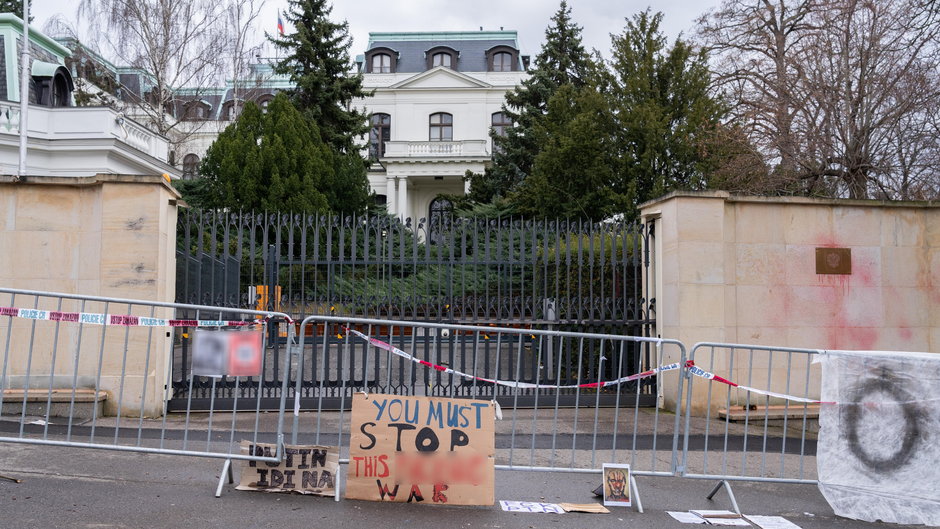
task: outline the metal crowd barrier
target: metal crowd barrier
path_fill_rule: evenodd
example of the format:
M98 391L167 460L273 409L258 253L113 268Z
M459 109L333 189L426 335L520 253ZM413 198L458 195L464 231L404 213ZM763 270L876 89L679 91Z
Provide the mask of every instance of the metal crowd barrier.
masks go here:
M679 405L682 388L681 366L685 356L684 346L678 341L607 334L592 334L528 328L461 325L322 316L309 316L300 324L297 367L294 371L292 445L302 431L312 434L313 442L342 446L349 440L349 425L344 415L353 394L360 392L497 400L503 418L496 423L496 468L505 470L560 471L599 473L603 462L630 463L633 476L674 476L680 436ZM676 377L675 413L662 412L658 404L663 392L663 377ZM326 399L341 399L338 417L330 418L321 413ZM300 409L316 409L313 425L300 425ZM509 384L499 384L477 380L485 375ZM654 376L667 357L672 367ZM642 511L635 480L631 479L638 507Z
M547 328L479 326L310 315L298 325L282 313L0 288L0 441L225 459L216 494L220 494L226 474L232 482L231 460L278 462L283 453L285 405L292 402L291 444L310 442L345 447L350 434L346 412L356 392L495 400L502 411L496 430L496 469L598 473L603 463L630 463L631 485L640 512L642 505L634 476L670 476L719 480L709 499L724 487L736 512L740 512L729 483L735 480L816 483L815 455L820 371L812 361L818 350L700 342L688 354L680 341L609 334L568 332ZM196 376L182 336L198 327L224 328L264 326L260 376ZM187 364L190 402L196 387L209 387L212 401L206 414L189 409L170 420L166 411L173 362ZM242 440L277 444L275 453L241 453ZM262 409L262 399L280 398L276 418ZM278 341L286 338L288 350L273 366ZM310 423L301 424L301 410L315 410ZM323 413L326 402L339 413Z
M813 361L819 350L718 343L697 343L690 352L689 359L694 366L686 370L683 435L678 477L719 480L709 496L710 500L722 487L727 492L734 510L740 513L730 485L731 481L754 481L816 484L815 452L818 422L821 369Z
M264 346L270 335L276 337L290 319L283 313L0 288L0 442L24 443L225 459L216 495L220 495L225 475L232 481L231 460L275 462L281 460L286 379L281 390L280 408L275 424L262 424L261 397L270 390L266 374L274 369L265 346L261 348L261 376L195 376L187 369L191 397L194 383L232 392L235 404L226 410L214 404L208 413L193 413L188 405L184 415L168 420L165 406L169 396L171 362L192 361L181 346L182 335L201 327L220 329L240 327L265 328ZM240 453L240 440L277 443L276 453ZM285 354L282 369L288 369L289 357ZM292 325L285 329L290 336Z

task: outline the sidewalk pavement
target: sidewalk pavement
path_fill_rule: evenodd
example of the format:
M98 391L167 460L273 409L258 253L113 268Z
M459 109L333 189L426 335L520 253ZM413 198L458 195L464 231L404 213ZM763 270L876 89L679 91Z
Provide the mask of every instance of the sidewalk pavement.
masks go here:
M569 513L561 515L501 512L498 500L583 503L598 502L591 492L599 483L600 475L556 472L496 471L495 506L467 507L380 503L291 494L273 494L237 491L227 482L220 498L213 497L224 461L218 459L161 455L16 443L0 445L0 476L22 480L18 483L0 477L0 527L197 527L204 528L303 527L360 528L371 527L446 527L527 529L544 527L561 528L691 528L672 519L666 512L696 509L731 509L731 503L723 489L710 500L705 497L718 482L667 477L637 477L644 514L629 508L610 508L610 514ZM780 515L802 528L893 528L906 526L862 522L836 517L814 485L736 482L731 484L738 504L745 514ZM241 464L234 463L236 482Z

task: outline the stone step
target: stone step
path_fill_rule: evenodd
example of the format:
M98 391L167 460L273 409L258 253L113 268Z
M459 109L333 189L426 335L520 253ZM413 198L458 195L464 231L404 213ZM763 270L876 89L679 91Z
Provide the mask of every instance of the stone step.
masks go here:
M99 417L103 416L104 410L104 404L108 397L107 392L90 389L68 389L33 389L28 390L18 389L9 389L3 390L3 415L20 415L24 413L22 405L25 396L26 404L25 415L34 416L68 417L71 409L73 419L89 419L94 416ZM47 411L47 402L50 407ZM74 398L74 407L72 404Z

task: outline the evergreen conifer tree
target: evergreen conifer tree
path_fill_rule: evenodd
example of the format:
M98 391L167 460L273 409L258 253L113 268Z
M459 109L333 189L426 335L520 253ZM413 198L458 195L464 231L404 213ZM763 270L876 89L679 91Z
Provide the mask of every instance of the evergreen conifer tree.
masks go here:
M369 131L367 116L361 111L351 107L351 100L369 95L362 89L362 75L354 72L349 52L352 43L346 22L337 23L328 19L332 9L326 0L290 0L288 9L283 16L295 28L293 33L269 38L283 56L275 66L275 73L288 75L294 88L288 90L295 105L309 119L317 124L322 140L339 152L349 153L358 151L357 138Z
M711 95L710 86L711 81L705 54L696 50L680 38L670 47L659 28L664 15L646 10L629 19L623 33L613 37L613 57L607 90L616 157L619 161L617 190L630 195L633 206L675 190L693 190L706 188L709 162L702 148L706 137L713 134L725 111L721 102Z
M253 103L249 102L235 122L222 132L206 153L200 171L207 183L200 197L202 207L265 211L324 212L358 212L365 209L369 196L367 180L358 153L337 153L323 141L315 123L305 118L293 105L285 94L278 94L264 113Z
M568 84L579 89L588 83L595 68L594 63L582 44L580 27L571 21L571 10L566 0L562 0L545 33L545 41L534 62L530 77L515 89L507 93L503 111L513 123L504 136L494 136L494 155L493 166L482 175L472 175L471 180L471 194L474 201L487 202L505 194L530 174L536 156L542 148L536 141L532 130L544 116L548 109L548 102L559 87Z
M539 217L602 220L625 210L626 197L617 193L613 186L614 164L612 159L611 138L608 127L607 104L603 96L591 85L576 89L571 83L560 86L548 103L547 114L532 127L533 138L542 147L533 162L532 173L508 195L515 211L527 217Z

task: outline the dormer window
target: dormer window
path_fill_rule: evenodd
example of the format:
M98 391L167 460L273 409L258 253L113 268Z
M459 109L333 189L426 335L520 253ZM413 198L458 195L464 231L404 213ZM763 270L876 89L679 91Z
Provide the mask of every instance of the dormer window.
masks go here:
M395 73L397 64L397 52L388 48L380 48L369 50L366 54L366 59L367 73L378 73L382 74Z
M199 101L193 101L185 104L185 114L186 120L195 121L203 121L208 119L210 107L205 102Z
M458 52L450 47L442 46L430 49L426 52L428 69L442 66L447 68L456 69L458 58Z
M31 74L35 95L35 102L41 105L52 107L66 107L71 105L71 96L74 86L70 72L62 65L35 60L32 64Z
M228 101L222 108L222 114L221 119L224 121L234 121L237 117L238 110L241 110L241 105L236 106L235 101Z
M266 94L261 96L257 100L257 104L263 114L267 114L269 104L274 100L274 96L270 94Z
M450 68L452 67L452 58L451 54L444 52L439 52L432 55L431 62L431 66L434 67L442 66Z
M509 72L518 70L518 50L508 46L496 46L486 51L488 71L497 72Z
M372 56L371 69L371 73L391 73L391 59L390 55L384 53L380 53Z

